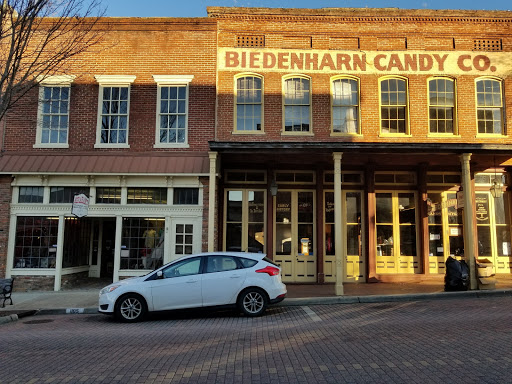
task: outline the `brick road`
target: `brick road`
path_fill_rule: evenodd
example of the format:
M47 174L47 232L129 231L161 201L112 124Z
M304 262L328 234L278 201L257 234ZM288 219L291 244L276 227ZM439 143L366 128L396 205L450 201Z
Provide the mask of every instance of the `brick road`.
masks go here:
M512 383L512 297L414 302L312 306L306 307L275 307L263 317L254 319L242 317L232 312L201 313L189 312L159 316L138 324L120 324L103 315L32 316L0 327L0 383L164 383L169 382L192 383L349 383Z

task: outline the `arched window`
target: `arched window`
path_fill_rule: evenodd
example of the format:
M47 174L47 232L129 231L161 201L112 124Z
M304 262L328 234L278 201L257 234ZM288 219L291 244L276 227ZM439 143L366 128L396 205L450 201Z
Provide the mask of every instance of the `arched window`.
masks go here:
M407 93L407 80L400 78L387 78L382 80L381 79L380 87L381 109L381 133L388 134L408 134L407 117L408 110Z
M292 77L284 79L284 132L310 132L310 108L311 102L310 81L308 78L300 77Z
M451 134L455 133L455 126L454 122L455 114L455 85L453 79L443 78L434 78L429 80L429 123L430 125L429 132L433 134L442 134L446 133Z
M342 133L359 134L359 91L358 80L353 78L337 78L332 83L332 133Z
M500 80L489 78L485 78L476 80L477 115L478 134L503 134L503 109L502 88L502 84Z
M254 75L244 75L236 79L236 125L235 130L241 132L256 132L262 130L262 78Z

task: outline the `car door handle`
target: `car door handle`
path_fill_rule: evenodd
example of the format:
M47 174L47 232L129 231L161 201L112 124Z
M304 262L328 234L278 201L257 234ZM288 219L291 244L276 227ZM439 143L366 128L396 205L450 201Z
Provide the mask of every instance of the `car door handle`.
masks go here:
M239 278L242 276L238 275L232 275L229 277L233 279L234 278Z
M187 283L194 283L198 282L198 280L188 280Z

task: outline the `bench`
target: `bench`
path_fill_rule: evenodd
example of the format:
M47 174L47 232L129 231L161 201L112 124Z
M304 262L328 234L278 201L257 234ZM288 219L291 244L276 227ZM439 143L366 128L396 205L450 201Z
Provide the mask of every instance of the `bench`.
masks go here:
M11 296L12 290L13 288L14 278L9 278L7 279L0 279L0 295L1 293L0 299L3 298L3 302L1 308L5 308L5 302L10 299L10 305L12 305L13 304Z

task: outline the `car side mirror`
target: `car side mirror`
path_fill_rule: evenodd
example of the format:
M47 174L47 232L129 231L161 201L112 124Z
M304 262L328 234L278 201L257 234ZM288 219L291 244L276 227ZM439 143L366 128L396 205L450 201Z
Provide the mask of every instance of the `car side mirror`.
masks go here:
M157 271L156 275L158 279L162 279L163 277L163 273L160 269L159 271Z

